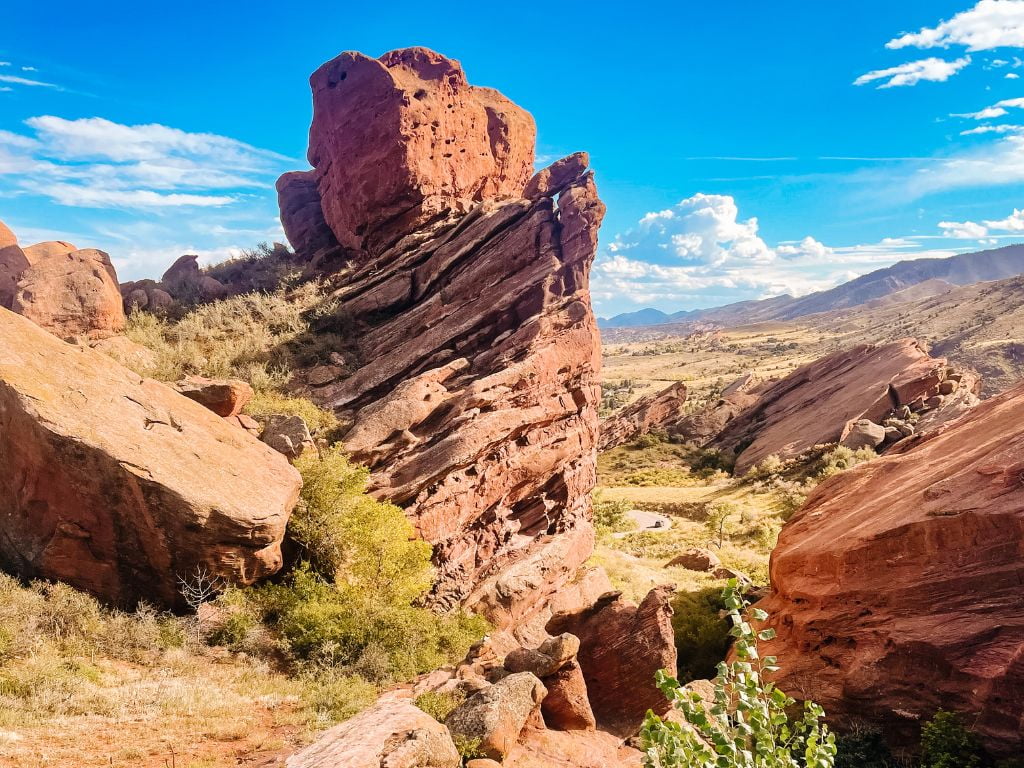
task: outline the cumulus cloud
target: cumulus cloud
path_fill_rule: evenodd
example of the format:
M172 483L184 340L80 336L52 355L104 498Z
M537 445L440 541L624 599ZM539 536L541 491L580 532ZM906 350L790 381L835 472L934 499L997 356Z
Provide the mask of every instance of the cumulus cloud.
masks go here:
M973 8L959 13L947 20L942 21L935 27L925 27L915 33L905 33L888 42L886 47L892 49L912 47L924 49L940 47L947 48L953 45L965 46L969 51L981 51L1004 47L1024 47L1024 0L980 0Z
M757 218L741 218L736 202L731 196L698 194L664 211L646 214L631 231L618 235L594 263L593 295L598 306L657 305L666 310L713 306L743 300L782 295L801 295L828 288L907 255L952 255L949 251L922 251L915 241L890 237L877 243L831 247L810 236L769 246L760 235Z
M971 221L961 222L940 222L939 226L946 237L963 239L978 239L987 244L993 244L998 241L994 238L982 239L994 232L999 232L1013 234L1024 232L1024 210L1014 209L1010 215L1005 218L997 220L986 220L980 223Z
M883 81L877 87L881 89L904 86L912 86L922 81L937 82L944 82L968 65L971 59L968 55L951 61L932 57L902 64L897 66L869 72L857 78L853 84L859 86L878 81Z
M268 189L275 175L291 163L281 155L228 137L207 133L192 133L159 124L125 125L97 117L71 120L53 116L38 116L24 121L33 132L32 136L0 130L0 177L7 176L7 182L21 192L47 197L61 205L76 207L137 209L225 206L235 202L248 190Z

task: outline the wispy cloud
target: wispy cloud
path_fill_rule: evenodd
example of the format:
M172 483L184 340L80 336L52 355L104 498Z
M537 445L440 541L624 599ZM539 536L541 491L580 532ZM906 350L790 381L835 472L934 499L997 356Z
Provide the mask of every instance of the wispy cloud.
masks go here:
M1024 98L1012 98L1002 100L991 106L985 108L977 112L959 113L955 113L950 116L979 120L990 119L1005 116L1010 108L1024 108Z
M56 84L13 75L0 74L0 82L30 87L40 87L58 90L63 90L62 87Z
M22 192L47 197L60 205L76 207L143 209L179 207L215 207L233 204L245 190L267 190L278 173L293 162L278 154L228 137L207 133L192 133L159 124L125 125L97 117L70 120L50 115L30 118L25 124L35 132L31 136L0 130L0 174L7 174L9 184Z
M973 52L1005 47L1024 47L1024 0L980 0L973 8L959 13L933 27L925 27L914 33L905 33L889 41L885 47L892 49L900 49L910 47L925 49L940 47L945 48L955 45L963 46Z
M937 82L944 82L968 65L972 61L968 55L952 61L934 57L919 60L884 69L872 71L858 77L853 84L858 86L881 81L877 88L882 89L905 86L912 86L922 81Z

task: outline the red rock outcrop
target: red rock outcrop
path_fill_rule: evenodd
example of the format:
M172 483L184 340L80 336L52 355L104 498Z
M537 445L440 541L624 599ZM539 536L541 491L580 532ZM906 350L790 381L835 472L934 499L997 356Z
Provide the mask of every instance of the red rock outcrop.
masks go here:
M286 173L279 178L276 185L282 225L288 240L296 252L315 264L340 249L336 238L324 218L317 184L315 171L296 171Z
M585 679L589 699L599 727L623 738L636 734L649 708L659 714L665 714L672 706L653 683L657 670L666 669L675 675L677 660L670 599L675 587L659 587L652 590L638 606L629 603L617 592L608 593L591 607L579 612L558 614L549 621L547 628L551 634L570 633L580 639L580 649L577 658Z
M756 403L762 391L771 383L765 382L752 373L747 373L734 381L723 390L720 398L689 414L667 428L670 436L683 441L690 441L702 446L722 432L731 420Z
M33 264L41 260L52 256L63 255L79 250L76 246L71 243L64 241L46 241L23 248L24 252L30 263Z
M519 197L533 173L535 127L531 116L495 90L470 85L459 63L424 48L408 48L387 53L376 60L356 52L346 52L320 67L310 78L314 109L308 153L319 193L323 218L341 245L355 251L378 251L429 220L485 200ZM309 201L308 181L291 176L279 188L286 232L323 232ZM295 249L310 240L300 234Z
M599 450L604 451L631 441L652 431L665 429L681 419L687 395L687 388L683 382L676 382L660 392L641 398L601 422L600 429Z
M0 222L0 307L10 308L16 292L17 283L21 275L30 265L28 258L19 245L16 236L7 226Z
M781 687L794 695L812 696L839 720L873 719L903 737L941 708L965 712L985 743L1006 756L1024 754L1024 512L1024 385L975 407L970 413L930 434L904 441L890 454L840 474L817 487L804 506L784 528L771 561L772 594L758 605L769 613L779 635L764 651L779 655Z
M421 536L434 545L439 577L435 598L439 607L462 603L485 612L501 629L520 624L575 575L594 545L589 494L594 485L600 348L589 296L589 272L604 211L583 154L575 155L535 184L537 199L523 199L533 155L533 123L527 114L495 92L469 86L457 63L421 48L371 58L348 52L321 68L312 78L315 108L310 148L325 217L340 242L359 248L359 258L333 278L336 316L346 319L346 345L335 353L344 361L348 376L315 389L312 396L351 425L343 439L353 458L371 467L371 492L403 506Z
M863 345L834 353L802 367L762 391L756 403L732 419L710 445L736 454L736 474L743 474L771 454L783 459L795 456L817 444L835 443L844 438L852 423L863 418L878 424L895 410L906 406L912 410L941 411L931 416L932 426L959 415L976 403L962 371L948 365L944 358L934 358L913 338L882 345ZM944 397L938 392L947 379L965 393L964 397Z
M222 417L228 418L237 416L254 395L252 387L246 382L235 379L210 379L198 376L190 376L172 385L175 390L186 397L197 402Z
M93 249L85 249L69 252L58 251L36 262L20 275L11 309L62 338L83 337L96 338L124 331L126 321L116 275L109 257L105 252Z
M61 580L116 604L130 605L142 599L158 605L182 607L179 578L188 579L199 566L216 578L247 585L281 567L281 544L287 520L297 499L301 480L287 460L253 437L166 386L138 376L98 351L66 344L24 318L0 308L0 531L0 564L25 577Z

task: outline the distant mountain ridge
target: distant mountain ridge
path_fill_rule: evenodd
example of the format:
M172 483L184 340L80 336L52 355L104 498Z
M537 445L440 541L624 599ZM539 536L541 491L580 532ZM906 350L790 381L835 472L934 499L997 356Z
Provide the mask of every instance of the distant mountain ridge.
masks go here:
M1006 279L1024 273L1024 244L1015 244L996 249L960 254L952 257L906 260L869 273L830 289L795 298L787 295L761 300L739 302L719 307L700 310L686 310L671 314L655 309L645 309L598 320L601 328L616 328L696 321L733 325L758 322L791 320L808 315L834 311L861 305L920 286L911 298L918 299L947 292L951 286L964 286L980 282Z

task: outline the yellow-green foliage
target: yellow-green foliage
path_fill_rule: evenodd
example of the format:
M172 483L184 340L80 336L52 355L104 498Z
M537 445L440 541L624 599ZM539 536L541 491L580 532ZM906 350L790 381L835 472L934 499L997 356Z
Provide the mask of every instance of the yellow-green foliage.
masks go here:
M729 641L729 624L721 615L725 607L719 588L707 588L693 592L678 592L671 601L674 611L672 622L679 659L678 679L685 683L697 679L708 679L715 675L716 667L725 657Z
M306 398L287 396L273 390L257 390L252 399L245 407L245 412L257 419L274 415L296 415L301 417L314 436L326 435L338 426L338 421L332 412L322 409Z
M416 706L439 722L443 722L447 716L466 700L466 693L459 689L451 691L442 692L428 691L417 697L415 701Z
M250 293L198 306L174 322L147 313L135 312L128 319L127 336L133 341L155 351L158 362L145 374L169 382L191 374L213 377L235 377L248 381L258 390L274 389L285 382L293 356L302 352L301 346L308 341L308 322L305 315L322 299L320 286L314 282L293 291L280 290L270 293Z
M260 622L268 623L283 639L289 652L303 663L332 668L379 683L409 678L460 658L487 629L486 621L460 612L441 616L415 604L432 585L431 546L415 537L415 531L399 508L366 495L367 470L350 463L338 446L319 454L309 452L295 463L303 477L302 499L289 524L290 535L303 549L305 564L295 569L282 584L229 592L219 600L229 617L221 630L222 640L242 648Z

